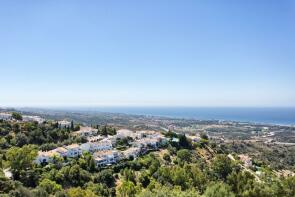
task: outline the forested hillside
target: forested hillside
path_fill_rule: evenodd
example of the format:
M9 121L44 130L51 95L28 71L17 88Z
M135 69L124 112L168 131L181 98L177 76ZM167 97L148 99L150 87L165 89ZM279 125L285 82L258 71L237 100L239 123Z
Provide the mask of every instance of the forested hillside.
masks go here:
M82 143L85 139L72 136L71 133L79 129L79 125L72 123L70 127L61 128L55 121L46 121L40 124L36 122L24 122L17 120L0 120L0 145L1 149L0 156L0 196L38 197L43 196L72 197L113 196L125 197L130 196L151 197L174 196L189 197L197 196L210 197L270 197L274 196L281 197L288 197L295 196L295 177L281 176L273 169L261 161L255 161L251 167L246 166L231 149L227 149L209 140L206 134L202 134L200 142L193 142L184 135L168 131L165 135L169 140L166 145L155 151L148 152L140 157L123 160L111 166L97 167L91 154L86 153L76 158L67 158L55 157L52 163L38 164L34 162L39 150L50 150L57 147L73 143ZM260 173L256 173L258 168Z

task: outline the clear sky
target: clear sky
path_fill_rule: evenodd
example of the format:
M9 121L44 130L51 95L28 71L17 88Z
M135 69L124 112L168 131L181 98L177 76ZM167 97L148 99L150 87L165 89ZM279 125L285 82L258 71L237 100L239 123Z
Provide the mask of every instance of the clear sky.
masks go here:
M276 0L233 0L199 1L195 0L175 1L170 0L128 1L90 1L61 0L39 1L8 0L0 2L0 106L92 106L96 105L169 106L295 106L295 1L289 0L280 1Z

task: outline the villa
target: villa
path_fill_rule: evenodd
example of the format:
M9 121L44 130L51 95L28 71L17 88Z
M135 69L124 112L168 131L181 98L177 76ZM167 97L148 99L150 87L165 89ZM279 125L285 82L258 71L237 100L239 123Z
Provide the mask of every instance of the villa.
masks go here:
M123 156L127 159L131 158L129 157L137 158L139 155L141 151L141 149L137 147L132 147L122 152Z
M56 153L57 153L62 157L66 157L68 154L68 150L66 148L62 147L57 147L59 148L54 149Z
M95 152L93 156L94 156L94 159L97 166L101 166L108 165L115 163L119 160L120 156L119 158L119 152L115 150L110 150L108 151L101 151Z
M44 122L45 120L46 119L39 117L41 116L35 116L23 115L22 117L24 122L28 122L33 121L38 122L40 124Z
M116 137L120 139L128 137L134 138L136 135L135 136L135 132L132 131L127 129L121 129L117 131Z
M93 152L106 150L110 150L112 149L112 145L111 141L107 139L104 139L98 142L88 142L80 145L80 149L87 152Z
M75 135L81 136L82 137L86 137L93 136L97 135L98 130L91 127L80 127L80 130L73 133Z
M70 122L66 120L61 120L63 121L58 121L58 125L59 124L61 128L70 127L71 126L71 122Z
M54 148L54 150L48 151L39 151L36 160L35 158L35 163L39 164L47 162L45 163L48 163L52 162L52 161L55 155L56 156L61 156Z
M65 147L65 148L67 151L67 155L65 156L70 157L76 157L80 155L82 155L82 150L81 150L79 145L77 144L72 144Z
M98 136L93 136L87 137L88 142L95 142L99 141L103 139L103 136L97 135Z

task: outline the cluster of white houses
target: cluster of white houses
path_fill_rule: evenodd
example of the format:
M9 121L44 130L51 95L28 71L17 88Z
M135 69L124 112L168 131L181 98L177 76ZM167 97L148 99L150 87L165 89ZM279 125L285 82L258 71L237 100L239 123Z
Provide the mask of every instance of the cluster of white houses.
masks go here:
M0 121L1 119L4 120L11 120L12 118L12 114L11 113L1 112L0 115Z
M72 158L80 156L84 152L88 152L92 154L97 166L101 166L113 164L122 159L128 158L132 157L135 158L142 154L151 149L157 149L161 145L167 143L166 139L161 133L153 131L139 131L135 132L125 129L118 130L116 135L112 136L104 137L97 135L97 129L89 127L81 127L79 131L74 132L73 135L77 135L87 137L88 141L87 143L79 144L73 144L66 146L57 148L53 150L49 151L39 151L36 159L36 163L40 164L44 162L51 163L55 156ZM114 145L118 139L127 138L125 137L129 137L133 139L132 146L126 150L122 151L114 150Z
M46 119L39 117L41 116L33 116L27 115L23 115L22 117L22 121L27 122L31 121L35 121L39 123L39 124L44 122L45 120ZM4 120L12 120L12 113L4 112L0 112L0 121L1 119Z

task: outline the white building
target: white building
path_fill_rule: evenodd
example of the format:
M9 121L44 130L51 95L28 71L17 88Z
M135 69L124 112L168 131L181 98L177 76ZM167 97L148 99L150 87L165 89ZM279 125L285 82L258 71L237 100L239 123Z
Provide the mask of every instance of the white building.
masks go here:
M133 146L136 147L143 148L141 149L146 148L153 148L155 149L159 147L161 143L160 139L148 138L142 138L144 139L136 140L137 141L133 142Z
M136 138L140 139L143 138L153 138L158 135L159 135L159 133L155 131L136 131Z
M67 157L79 157L77 156L82 155L82 150L81 150L79 145L77 144L72 144L65 147L65 148L67 151Z
M95 162L97 166L100 166L109 165L117 162L119 159L120 158L119 155L118 151L112 150L108 150L110 151L99 151L97 152L93 155L94 157Z
M141 151L142 150L138 147L132 147L122 152L124 157L128 159L131 157L136 158L137 158Z
M52 162L53 157L55 156L59 156L61 155L54 150L50 150L52 151L39 151L36 160L35 158L35 163L39 164L47 162L45 163L48 163Z
M71 126L71 122L70 122L66 120L61 120L63 121L58 121L58 125L59 124L61 128L70 127Z
M112 145L116 144L117 138L116 136L111 136L109 135L106 139L110 140L112 144Z
M72 144L65 147L59 147L55 149L48 151L39 151L37 157L35 161L37 164L41 164L41 163L45 162L49 163L53 161L52 160L54 156L65 157L72 157L70 158L76 157L82 154L82 150L80 148L78 144Z
M91 127L80 127L80 130L72 133L75 135L77 135L83 137L88 137L97 135L98 129L95 129Z
M12 118L12 114L11 113L1 112L0 115L0 121L1 119L4 120L11 120Z
M121 129L117 131L116 137L120 139L128 137L135 138L136 136L135 132L132 131L127 129Z
M86 139L90 142L95 142L99 141L103 139L103 137L99 135L95 136L86 137L88 138Z
M44 122L45 120L46 119L39 117L41 116L35 116L23 115L22 118L23 121L26 122L35 121L39 123L40 124Z
M62 147L59 147L55 149L54 148L55 152L56 152L62 157L67 157L68 153L68 150L66 148Z
M88 142L80 145L80 149L87 152L94 152L99 151L110 150L112 149L112 145L111 141L107 139L104 139L98 142Z

